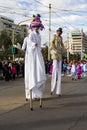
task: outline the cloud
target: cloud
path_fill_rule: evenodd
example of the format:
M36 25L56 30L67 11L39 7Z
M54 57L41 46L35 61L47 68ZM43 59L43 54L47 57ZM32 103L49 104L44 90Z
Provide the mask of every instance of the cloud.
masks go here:
M81 29L82 27L86 32L87 28L86 30L87 15L86 17L87 11L87 1L85 0L77 0L79 1L73 0L40 0L4 0L6 1L0 0L0 14L11 18L14 19L15 23L20 23L18 22L23 21L32 17L32 14L36 14L39 13L41 14L41 18L45 27L45 30L42 34L44 38L48 37L49 32L49 4L51 4L51 21L52 35L55 32L56 28L60 26L62 27L66 26L69 29L73 28L77 28ZM30 21L26 22L24 23L30 24ZM67 30L63 32L66 33Z

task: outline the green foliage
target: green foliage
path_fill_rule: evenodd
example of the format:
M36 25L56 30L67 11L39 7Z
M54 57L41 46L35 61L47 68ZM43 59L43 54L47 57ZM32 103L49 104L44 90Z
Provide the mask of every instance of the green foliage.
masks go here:
M69 54L69 57L70 61L73 60L80 60L81 58L80 54L78 53L74 54Z
M16 34L15 37L15 44L18 43L20 43L22 46L24 38L24 37L19 34Z
M4 47L4 51L0 52L0 55L1 59L8 59L8 57L12 58L12 33L10 33L6 30L2 30L4 31L1 31L0 38L0 47L1 49L3 45ZM21 44L22 45L24 37L19 34L16 34L14 38L15 39L14 43L16 44L17 42ZM24 56L24 53L20 53L18 50L18 55L17 53L15 57L19 57L20 55L20 57Z
M4 30L2 32L1 30L0 41L0 46L1 48L3 44L4 46L5 49L9 48L9 47L11 44L11 35L7 32L9 31Z
M87 54L84 54L84 58L87 59Z

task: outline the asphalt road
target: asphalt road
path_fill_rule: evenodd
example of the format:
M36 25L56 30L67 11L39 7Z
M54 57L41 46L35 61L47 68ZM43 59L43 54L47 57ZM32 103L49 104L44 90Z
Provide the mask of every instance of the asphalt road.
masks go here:
M84 78L80 80L74 81L71 80L71 77L63 77L62 80L62 97L58 97L55 94L51 96L50 93L50 76L47 76L47 80L45 92L43 98L43 108L39 108L39 101L33 101L34 111L30 111L29 106L29 102L26 102L25 100L24 89L24 83L22 78L20 79L16 79L16 81L4 82L6 81L0 81L0 130L87 130L87 77Z

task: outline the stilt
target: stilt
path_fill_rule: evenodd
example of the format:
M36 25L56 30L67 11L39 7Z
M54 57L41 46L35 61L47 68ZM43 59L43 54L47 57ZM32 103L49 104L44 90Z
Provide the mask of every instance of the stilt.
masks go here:
M42 98L40 98L40 108L42 108Z
M30 91L30 106L31 112L33 110L33 106L32 95L32 88Z

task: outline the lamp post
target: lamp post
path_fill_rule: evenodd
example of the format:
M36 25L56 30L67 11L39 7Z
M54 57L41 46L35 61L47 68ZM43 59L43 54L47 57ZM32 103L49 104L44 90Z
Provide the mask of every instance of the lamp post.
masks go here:
M50 52L49 48L51 40L51 4L49 4L49 37L48 50L48 60L50 60Z
M20 24L30 20L32 19L26 19L28 20L24 20L20 22L13 28L12 33L12 46L14 46L15 34L15 32L17 28ZM15 56L16 55L12 54L13 58L13 61L15 61Z
M69 33L67 33L67 61L69 64Z
M83 58L83 39L81 35L81 61Z
M14 46L14 28L12 31L12 46ZM16 55L12 54L13 58L13 62L15 60L15 56Z
M69 64L69 51L70 47L69 42L69 31L67 34L67 50L66 48L67 52L67 61ZM63 26L63 28L65 28L69 30L70 32L70 30L67 26Z

